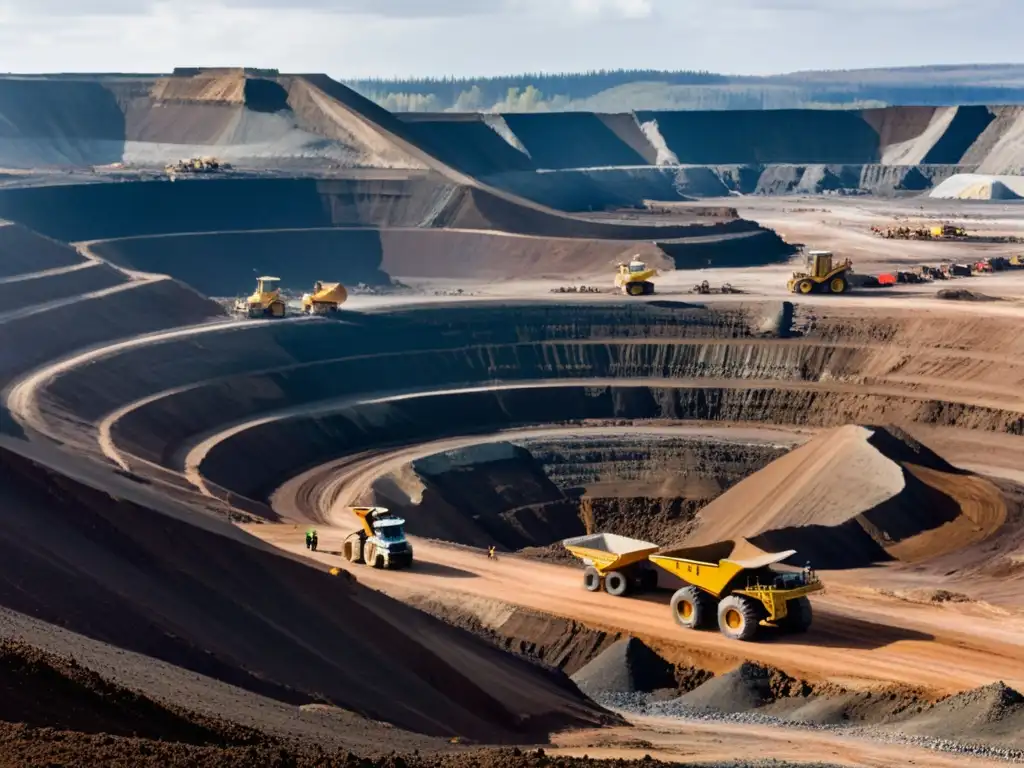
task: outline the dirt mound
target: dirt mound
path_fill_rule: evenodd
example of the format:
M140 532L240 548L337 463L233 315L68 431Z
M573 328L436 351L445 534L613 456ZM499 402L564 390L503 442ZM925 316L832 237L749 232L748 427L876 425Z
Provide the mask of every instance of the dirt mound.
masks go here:
M746 712L763 706L780 698L797 695L805 690L803 684L774 668L747 661L735 670L712 678L680 698L679 703L689 708L726 713Z
M675 668L636 637L627 637L615 643L577 672L571 678L582 691L592 696L603 693L649 692L667 688L676 688Z
M746 538L766 551L797 550L801 562L809 558L817 567L836 568L854 567L891 559L916 562L941 556L989 538L1004 523L1007 512L1006 501L996 485L956 468L899 430L850 425L824 433L740 483L701 511L699 528L687 544L694 545Z
M936 294L937 298L954 301L965 301L982 302L999 301L1000 299L988 296L979 292L973 291L966 289L941 289Z
M790 721L826 725L838 725L855 724L870 725L901 721L917 713L929 705L919 692L894 687L876 691L835 691L826 689L808 694L779 699L764 706L761 711L767 715Z
M108 643L294 705L325 703L422 733L447 737L454 734L492 742L543 739L553 729L601 722L602 717L565 678L508 655L482 641L362 586L265 550L228 525L174 504L149 489L110 476L119 497L135 498L153 506L121 501L4 449L0 473L0 605Z
M944 699L900 725L899 730L912 734L968 742L981 742L1016 748L1024 747L1024 696L1001 682L967 691Z

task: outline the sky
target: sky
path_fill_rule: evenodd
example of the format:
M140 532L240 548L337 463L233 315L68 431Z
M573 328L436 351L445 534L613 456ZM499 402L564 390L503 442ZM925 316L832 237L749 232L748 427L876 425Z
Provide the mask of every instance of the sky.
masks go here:
M0 0L0 72L166 72L176 66L268 66L290 72L323 72L342 79L401 76L480 76L539 71L576 71L605 68L697 69L734 74L768 74L800 70L971 63L1010 63L1021 60L1020 31L1024 26L1024 0Z

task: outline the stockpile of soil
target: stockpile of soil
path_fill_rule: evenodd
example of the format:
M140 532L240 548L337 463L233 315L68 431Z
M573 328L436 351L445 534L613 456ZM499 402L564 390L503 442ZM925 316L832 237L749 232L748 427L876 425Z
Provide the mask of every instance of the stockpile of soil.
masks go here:
M996 486L986 480L952 466L899 430L849 425L826 432L738 484L699 513L700 527L687 543L693 545L747 538L766 551L797 550L801 562L809 559L819 568L856 567L891 559L915 562L936 558L988 538L1000 528L1007 516L1006 500Z
M603 717L565 678L508 655L477 638L361 586L258 547L236 530L125 481L133 497L153 506L121 501L4 449L0 471L0 605L110 644L137 652L261 695L294 704L327 703L417 732L447 737L455 734L492 743L544 739L551 730L600 723Z
M982 293L965 289L941 289L936 294L937 297L944 300L982 302L999 301L1000 299L986 295Z
M746 712L763 706L779 699L807 695L810 691L805 683L795 680L777 669L748 661L728 673L714 677L680 698L678 702L688 708L726 713Z
M571 678L584 693L595 696L605 693L621 693L648 692L676 687L675 668L636 637L625 637L606 649L598 656L577 672Z
M1014 748L1024 748L1024 696L1001 682L963 692L944 699L901 724L899 730L913 734L966 742L980 742Z

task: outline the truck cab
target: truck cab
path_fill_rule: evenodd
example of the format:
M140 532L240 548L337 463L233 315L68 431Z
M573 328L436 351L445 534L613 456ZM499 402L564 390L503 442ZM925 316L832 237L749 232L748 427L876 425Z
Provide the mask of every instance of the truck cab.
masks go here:
M345 555L352 562L363 562L375 568L397 569L411 566L413 558L413 548L405 533L405 520L394 515L388 509L381 507L357 507L352 510L362 523L362 529L347 538L345 544Z

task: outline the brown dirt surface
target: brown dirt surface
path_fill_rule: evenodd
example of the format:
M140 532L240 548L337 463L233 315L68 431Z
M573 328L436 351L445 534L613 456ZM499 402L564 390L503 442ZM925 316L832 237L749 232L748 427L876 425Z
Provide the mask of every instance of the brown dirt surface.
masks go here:
M95 672L82 666L72 657L59 657L18 641L0 639L0 721L17 722L32 727L151 739L200 745L241 744L260 740L259 734L236 725L205 719L194 714L174 711L138 693L109 682Z
M116 646L137 651L267 697L295 704L326 703L409 729L440 736L459 735L481 741L537 740L555 729L599 721L604 717L560 675L542 670L354 582L250 545L219 522L212 533L199 513L176 509L173 516L117 500L5 450L0 468L0 604ZM378 685L382 673L391 681L385 690ZM391 685L403 690L401 699L391 696Z
M1007 519L1007 501L992 482L955 468L899 430L847 426L824 433L734 487L699 513L700 526L688 543L694 545L746 538L766 551L793 549L824 568L851 567L893 559L911 563L938 557L983 541L997 532Z

